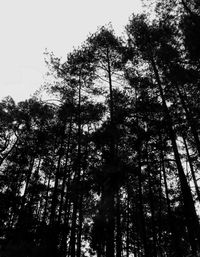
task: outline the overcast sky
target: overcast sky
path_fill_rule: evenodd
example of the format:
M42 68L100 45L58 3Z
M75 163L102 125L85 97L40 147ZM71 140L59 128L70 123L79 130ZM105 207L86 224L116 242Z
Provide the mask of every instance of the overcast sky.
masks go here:
M128 22L128 19L133 12L138 13L141 9L141 0L46 0L0 0L0 99L10 94L16 101L23 100L29 97L35 90L39 88L42 83L45 71L44 54L45 48L54 52L56 56L61 57L66 55L74 46L76 47L84 41L89 33L95 32L98 26L104 25L112 22L114 28L119 34Z

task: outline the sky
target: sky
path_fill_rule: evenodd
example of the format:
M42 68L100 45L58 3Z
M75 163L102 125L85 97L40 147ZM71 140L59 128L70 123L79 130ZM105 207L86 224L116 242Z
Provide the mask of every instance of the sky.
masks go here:
M111 22L116 32L120 34L126 25L131 14L140 12L142 7L141 0L47 0L0 0L0 100L4 97L10 95L17 102L29 98L42 84L45 78L45 74L47 70L44 60L44 54L45 49L55 54L56 56L64 58L73 48L78 46L86 39L89 34L96 31L98 26L102 26Z

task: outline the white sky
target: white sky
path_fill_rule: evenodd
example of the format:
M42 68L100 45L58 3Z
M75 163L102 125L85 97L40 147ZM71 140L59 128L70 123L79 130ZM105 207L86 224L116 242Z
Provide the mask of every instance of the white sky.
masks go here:
M12 96L17 101L24 100L30 96L35 90L39 88L42 83L45 72L45 66L43 53L46 47L50 51L54 52L56 56L60 57L65 56L68 52L72 50L73 46L77 47L85 40L88 34L96 31L97 27L112 22L114 29L119 33L123 31L123 27L127 24L128 19L133 12L138 13L141 9L141 0L0 0L0 99L8 95Z

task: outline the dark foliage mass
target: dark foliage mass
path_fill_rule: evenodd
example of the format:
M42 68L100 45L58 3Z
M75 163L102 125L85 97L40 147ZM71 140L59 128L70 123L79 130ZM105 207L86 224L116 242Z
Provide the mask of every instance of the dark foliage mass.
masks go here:
M133 15L126 26L124 38L117 37L111 27L102 27L88 37L81 47L69 53L64 63L51 53L45 53L51 79L46 83L46 87L55 100L47 101L34 97L16 104L10 96L0 101L0 257L82 257L86 256L109 257L177 257L200 256L200 231L199 220L200 190L199 186L200 172L200 123L200 6L199 1L156 0L154 20L149 14Z

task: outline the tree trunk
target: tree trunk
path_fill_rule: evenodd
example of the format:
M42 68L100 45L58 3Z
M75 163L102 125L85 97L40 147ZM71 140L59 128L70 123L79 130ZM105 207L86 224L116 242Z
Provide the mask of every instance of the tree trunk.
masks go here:
M78 228L77 244L77 257L81 257L81 253L82 239L83 222L83 214L82 210L83 206L82 204L83 198L81 195L79 203L79 215L78 219L79 217L78 223L79 221Z
M183 140L187 156L187 157L189 164L191 173L195 187L196 192L198 200L199 202L200 200L200 192L196 178L196 177L193 165L192 160L190 156L186 140L183 136Z
M76 185L79 185L81 173L81 81L79 80L78 100L78 136L77 134L78 139L78 143L77 158L76 162L77 162L75 169L74 181ZM72 222L71 228L70 245L70 257L75 257L76 255L76 241L77 223L78 205L80 197L80 195L79 188L76 193L76 198L75 196L73 205Z
M192 116L191 115L191 111L186 104L186 102L184 98L183 94L182 94L180 89L176 82L174 82L174 84L176 88L178 93L181 100L182 105L186 115L188 123L191 129L192 134L194 138L196 145L196 147L200 158L200 142L198 133L196 127L195 122Z
M62 213L63 209L63 202L65 190L66 184L67 175L68 171L68 163L70 147L71 140L72 124L72 114L71 117L69 127L68 136L67 147L65 161L65 168L62 184L61 193L61 197L59 209L58 220L58 224L60 224L61 220Z
M139 149L138 154L138 181L139 185L138 189L139 197L139 210L140 214L141 230L141 234L144 250L145 257L150 257L150 251L147 239L146 226L144 211L143 206L143 201L142 184L142 180L141 163L140 156L141 154Z
M55 179L53 192L52 199L51 208L50 221L50 225L54 225L55 220L56 216L56 209L58 202L58 188L60 172L62 158L63 156L63 149L64 139L66 124L63 124L63 126L61 132L61 139L60 148L58 154L58 158L56 170L55 175Z
M151 213L152 229L152 235L153 239L152 246L152 251L153 257L157 257L157 242L155 221L155 211L153 195L151 179L150 167L149 166L147 167L148 171L148 178L149 194L150 205Z
M45 198L45 205L44 209L43 218L42 219L44 223L45 223L47 216L47 209L48 203L49 193L50 185L51 177L49 174L48 178L48 182Z
M181 188L182 195L183 197L184 209L184 213L188 230L189 239L192 250L192 253L195 255L200 245L200 241L199 224L195 208L193 199L190 188L187 182L187 179L184 172L181 161L176 141L176 135L173 129L172 122L166 102L162 87L160 77L154 60L152 57L151 62L155 77L160 92L161 100L162 98L163 109L166 121L167 131L171 140L173 150L178 172Z
M74 201L73 209L72 218L71 230L70 243L70 257L75 257L76 255L76 236L77 220L77 211L78 213L77 199L75 203Z
M167 207L167 211L169 223L170 230L172 234L172 248L174 253L176 257L182 257L184 253L183 254L182 250L180 246L179 247L181 239L179 238L177 233L176 230L176 225L173 219L173 217L170 204L169 192L167 182L167 176L165 167L163 150L162 143L162 137L163 136L159 135L160 137L161 153L160 151L161 167L163 175L165 192L166 198Z
M121 222L121 211L120 204L121 206L120 201L120 194L119 190L118 190L116 198L117 198L116 201L116 257L121 257L122 251L122 239Z
M35 160L35 158L33 157L31 157L30 164L28 171L28 173L26 179L26 183L23 196L22 199L22 209L25 204L26 198L28 191L28 189L32 173Z
M66 194L65 198L64 211L64 226L62 235L61 244L61 252L63 257L66 257L67 252L69 256L70 252L70 249L69 244L67 248L67 238L69 234L69 223L70 215L71 203L69 197L68 187L67 188L67 192L64 194ZM68 186L70 185L70 177L68 181Z
M107 185L104 186L105 194L105 206L107 206L107 210L106 217L107 220L106 225L106 257L114 257L114 253L115 249L114 244L114 231L115 227L114 216L114 207L115 203L114 198L115 200L115 194L112 187L111 182L109 186ZM115 126L114 123L113 102L113 91L112 84L111 69L109 52L109 48L107 46L107 53L106 51L107 57L107 65L108 71L107 69L109 81L109 85L110 111L110 120L112 135L110 139L110 156L108 159L108 164L112 167L114 163L115 155L115 139L114 130ZM107 174L108 178L108 182L110 179L110 174Z
M130 225L130 198L128 190L127 191L127 204L126 219L126 257L129 257L130 241L130 227L129 229Z
M112 191L106 195L110 194L109 198L107 195L107 201L106 199L108 206L109 204L109 209L107 211L107 216L106 214L107 219L106 228L106 257L114 257L114 230L115 226L114 221L114 194Z

